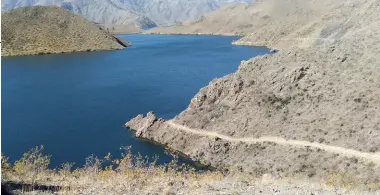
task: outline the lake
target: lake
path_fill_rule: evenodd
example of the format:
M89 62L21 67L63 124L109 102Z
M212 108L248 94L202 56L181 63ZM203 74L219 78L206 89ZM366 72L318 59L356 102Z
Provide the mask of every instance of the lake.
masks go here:
M129 119L139 114L145 114L150 111L154 111L158 117L171 118L186 109L192 97L197 93L200 88L206 86L214 77L220 77L237 70L238 66L242 60L246 60L254 56L269 53L268 49L259 47L234 46L230 43L240 37L167 35L120 35L134 45L123 50L34 56L10 57L2 57L1 64L2 78L2 134L1 138L2 154L8 156L12 160L19 159L23 153L38 145L44 145L46 152L52 155L52 166L56 167L65 162L74 162L78 165L84 164L85 158L91 154L96 156L103 157L109 152L115 156L120 155L120 146L131 146L134 153L151 156L156 155L160 156L158 163L165 163L170 161L171 157L164 154L164 149L156 145L136 139L133 134L123 126Z

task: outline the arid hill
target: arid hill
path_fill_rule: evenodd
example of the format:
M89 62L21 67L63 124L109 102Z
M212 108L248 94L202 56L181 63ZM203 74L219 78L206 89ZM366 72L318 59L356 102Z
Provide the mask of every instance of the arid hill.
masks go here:
M233 44L250 45L262 45L278 49L277 53L254 58L243 62L237 71L222 78L215 79L195 96L186 110L171 120L158 119L150 113L145 118L141 115L128 122L126 126L137 131L135 135L156 141L187 154L194 159L221 169L235 169L258 177L268 174L278 178L306 176L312 179L322 180L328 175L334 175L370 189L379 189L380 173L380 46L379 42L380 34L380 2L376 0L323 1L303 0L261 0L249 5L239 5L225 8L210 14L198 21L167 29L154 29L149 32L162 33L245 34L246 36Z
M117 49L122 49L130 44L129 43L115 37L91 22L62 8L52 6L50 7L34 6L36 7L26 7L18 8L1 14L2 22L2 56L32 55L39 54L61 53L81 51L110 50Z

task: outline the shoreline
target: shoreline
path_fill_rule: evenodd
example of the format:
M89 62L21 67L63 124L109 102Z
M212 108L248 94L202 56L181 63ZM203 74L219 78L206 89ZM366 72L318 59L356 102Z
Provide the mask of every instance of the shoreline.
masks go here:
M370 153L379 151L377 145L368 145L351 138L356 136L369 143L377 139L358 133L361 131L354 131L349 134L344 134L350 128L354 128L350 121L345 120L344 113L348 112L346 105L335 93L344 88L333 79L345 80L349 78L339 74L339 67L352 63L356 63L355 58L339 57L344 53L349 56L354 52L343 48L348 44L358 48L357 42L350 42L345 39L340 42L324 42L331 39L303 35L294 38L281 35L270 37L265 33L252 35L245 38L232 42L233 45L252 46L264 46L278 55L272 56L254 57L240 64L238 70L212 81L206 86L200 89L190 102L188 107L175 117L179 124L192 128L204 130L213 130L217 133L224 135L259 138L264 137L279 137L288 140L316 145L321 144L350 150ZM251 144L235 143L227 143L219 138L211 139L185 132L180 132L166 125L165 120L157 119L149 114L145 116L137 116L126 123L137 130L136 136L148 138L177 149L192 158L219 168L232 167L259 176L263 173L268 173L286 177L301 172L310 177L320 178L332 171L337 175L344 173L352 175L352 180L359 183L365 180L376 183L379 172L364 159L342 155L318 148L302 147L296 148L292 146L286 147L271 143L255 143ZM329 105L341 118L335 120L328 115L332 112L324 112L319 109L319 105L307 104L316 101L324 106ZM228 35L219 33L159 33L149 33L149 34L180 35ZM315 93L329 94L323 86L327 86L328 79L332 79L329 87L333 89L331 95L337 99L333 100L323 96L315 96ZM330 123L329 128L323 126L324 119ZM367 109L354 116L358 116L371 110ZM286 159L286 162L278 163L277 159ZM357 94L357 91L350 91L351 95ZM149 122L149 126L144 126L145 122ZM335 71L326 72L327 68ZM360 121L356 123L369 125ZM284 51L279 53L277 48ZM354 108L358 104L351 104ZM255 158L246 158L253 155ZM346 84L347 89L351 84Z
M171 152L179 157L182 157L185 161L189 161L192 163L184 162L187 164L195 168L197 172L198 171L214 171L218 169L209 165L205 165L203 164L199 161L193 159L188 155L179 150L176 149L168 144L164 144L149 138L145 137L137 137L135 133L138 132L135 130L125 126L126 130L132 132L134 135L136 140L153 144L155 145Z
M243 37L246 35L231 33L171 33L155 32L145 32L147 31L140 33L142 34L146 34L163 35L191 35L208 36L234 36Z
M279 51L277 50L279 49L270 47L267 41L259 42L249 42L241 41L241 39L248 35L247 34L231 33L174 33L154 32L142 32L139 34L156 35L171 35L190 36L215 36L234 37L239 37L239 39L238 40L234 40L230 43L233 45L240 46L259 47L264 47L271 51Z

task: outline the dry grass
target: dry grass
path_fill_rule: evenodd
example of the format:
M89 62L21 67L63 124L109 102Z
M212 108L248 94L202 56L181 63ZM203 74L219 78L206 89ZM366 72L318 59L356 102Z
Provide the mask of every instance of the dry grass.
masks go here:
M102 194L118 194L124 192L130 192L143 193L149 191L166 191L176 185L185 185L184 180L194 182L200 182L209 180L218 181L222 179L223 175L219 172L208 172L198 173L192 168L186 165L179 165L176 157L170 163L163 165L156 165L157 158L152 159L138 155L132 155L130 147L125 147L121 159L115 159L109 154L103 158L99 158L92 155L86 158L86 162L84 166L79 168L73 169L73 163L65 163L59 168L49 169L50 159L49 155L44 154L42 146L31 149L29 152L24 153L21 159L17 160L14 164L9 163L8 157L2 156L2 181L18 185L20 189L17 190L24 193L39 189L43 189L49 191L57 191L61 193L79 193L92 194L96 192ZM159 189L150 189L151 187Z
M334 192L339 192L347 194L355 194L354 188L351 187L355 185L345 177L339 177L332 173L327 179L319 183L307 182L302 177L290 179L277 179L267 175L259 179L251 177L247 175L237 174L231 169L229 174L213 171L198 172L186 165L179 165L175 157L172 162L165 165L156 165L157 158L149 158L138 155L133 156L129 147L125 147L121 158L114 158L109 154L103 158L99 158L92 156L87 157L85 165L79 168L73 169L73 163L65 163L59 168L49 169L50 156L43 153L43 146L32 149L23 155L22 158L11 164L6 156L2 156L2 182L7 183L12 191L17 194L51 194L55 193L62 194L255 194L259 193L264 194L272 194L277 191L283 194L308 193L330 194ZM379 184L373 184L372 192L360 192L363 194L373 194L379 192L374 190L379 188ZM337 182L341 182L341 180L347 180L345 188L337 188Z

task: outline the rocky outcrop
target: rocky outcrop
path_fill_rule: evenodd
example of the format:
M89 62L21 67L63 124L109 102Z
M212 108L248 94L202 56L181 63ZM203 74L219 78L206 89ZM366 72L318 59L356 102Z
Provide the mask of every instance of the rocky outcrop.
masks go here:
M2 56L30 55L73 52L80 51L88 51L105 50L122 49L130 45L130 43L114 36L110 34L92 22L89 21L64 9L57 7L48 7L36 6L34 7L25 7L12 10L2 14L2 27L1 31L2 37Z
M135 137L146 138L149 132L146 131L149 131L153 126L153 129L157 128L157 127L162 125L165 121L165 120L161 118L159 119L158 120L153 112L149 112L145 117L143 115L139 115L127 122L125 125L128 128L130 128L136 131L135 135L137 136Z
M214 79L195 96L186 110L170 121L189 128L236 138L251 138L276 137L288 140L296 140L333 146L368 154L379 160L380 154L380 48L377 40L380 35L379 24L380 2L375 0L365 1L333 1L263 0L245 8L241 8L260 16L244 25L252 25L250 34L240 40L239 44L252 45L267 45L280 50L274 54L257 57L243 62L237 71L222 78ZM379 163L363 158L355 158L317 148L280 145L273 142L254 143L234 142L216 137L212 138L174 128L166 123L158 125L152 124L142 135L181 151L195 160L223 169L234 169L257 176L269 173L277 177L297 176L302 175L313 178L323 179L327 175L343 176L359 185L377 185L380 180L380 170ZM240 17L241 12L229 13L225 16ZM210 28L204 27L200 32L213 31L210 23ZM219 21L227 22L220 16Z

